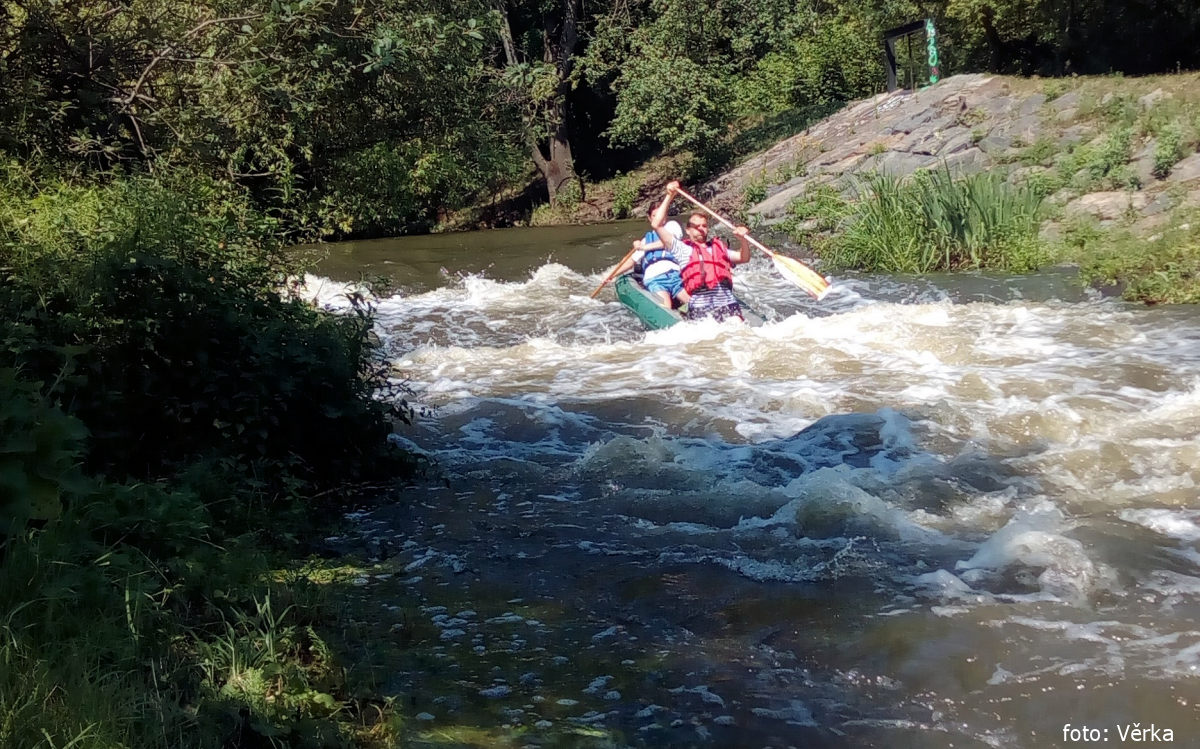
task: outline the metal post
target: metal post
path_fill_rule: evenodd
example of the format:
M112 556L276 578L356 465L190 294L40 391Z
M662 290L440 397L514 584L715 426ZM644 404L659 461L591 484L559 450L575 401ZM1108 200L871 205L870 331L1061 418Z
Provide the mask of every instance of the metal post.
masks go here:
M894 91L897 87L897 62L895 57L894 42L893 38L885 38L885 63L887 79L887 91Z

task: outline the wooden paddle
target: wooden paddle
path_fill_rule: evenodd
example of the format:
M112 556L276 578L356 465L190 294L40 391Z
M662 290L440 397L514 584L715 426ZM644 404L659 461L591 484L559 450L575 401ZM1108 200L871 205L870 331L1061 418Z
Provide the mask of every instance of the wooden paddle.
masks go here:
M603 281L591 294L589 298L594 299L600 292L615 276L619 268L633 255L637 248L635 247L621 259L610 274Z
M765 253L771 258L775 268L783 277L811 294L819 300L823 298L831 288L829 282L822 276L796 259L774 252L750 236L745 235L748 242ZM677 193L732 230L736 228L732 223L712 210L682 189L676 189Z

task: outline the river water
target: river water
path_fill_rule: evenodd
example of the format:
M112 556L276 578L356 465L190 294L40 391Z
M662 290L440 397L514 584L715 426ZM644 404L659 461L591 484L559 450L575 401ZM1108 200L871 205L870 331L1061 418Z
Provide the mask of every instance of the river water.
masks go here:
M362 590L396 616L404 641L386 656L383 683L413 706L412 742L431 745L1028 747L1167 742L1200 746L1200 309L1132 306L1077 287L1069 270L1019 278L845 276L820 303L787 284L761 256L735 273L738 294L771 320L763 327L697 322L647 334L607 289L594 301L587 297L643 227L636 225L509 230L328 247L309 287L322 303L337 307L343 283L364 275L388 275L394 287L378 301L378 326L396 370L428 411L401 439L431 456L446 482L357 518L379 556Z

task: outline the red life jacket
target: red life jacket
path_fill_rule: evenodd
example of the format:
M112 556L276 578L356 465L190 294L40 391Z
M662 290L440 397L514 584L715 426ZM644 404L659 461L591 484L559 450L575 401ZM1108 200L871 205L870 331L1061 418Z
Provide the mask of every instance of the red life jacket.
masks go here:
M732 267L726 246L720 238L714 238L705 245L701 245L689 239L681 240L693 249L690 258L681 270L684 289L690 294L703 289L714 289L722 286L732 289Z

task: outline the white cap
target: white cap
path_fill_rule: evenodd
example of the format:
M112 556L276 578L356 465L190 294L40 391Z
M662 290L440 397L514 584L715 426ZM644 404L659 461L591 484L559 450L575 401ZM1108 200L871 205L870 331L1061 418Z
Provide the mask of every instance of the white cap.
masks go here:
M673 238L678 239L683 236L683 232L682 228L678 222L674 220L666 222L663 226L664 230L671 235Z

